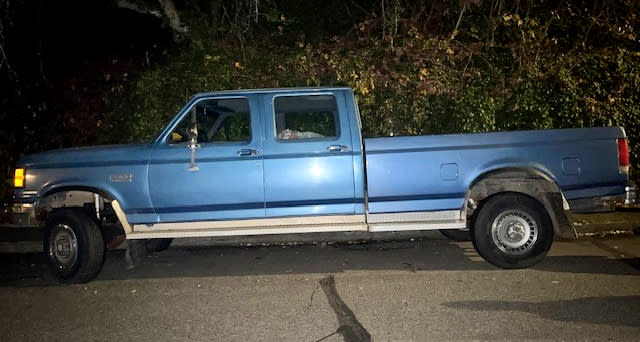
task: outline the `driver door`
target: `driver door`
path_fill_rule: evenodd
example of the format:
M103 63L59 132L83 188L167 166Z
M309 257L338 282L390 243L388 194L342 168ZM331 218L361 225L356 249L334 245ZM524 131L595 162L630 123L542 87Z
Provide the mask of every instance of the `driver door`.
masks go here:
M177 222L261 218L265 216L261 128L254 96L244 97L216 97L201 99L195 102L192 107L182 112L182 118L164 139L155 146L149 162L149 189L152 203L160 223ZM197 130L197 144L191 144L188 132L195 122ZM196 152L192 164L191 152Z

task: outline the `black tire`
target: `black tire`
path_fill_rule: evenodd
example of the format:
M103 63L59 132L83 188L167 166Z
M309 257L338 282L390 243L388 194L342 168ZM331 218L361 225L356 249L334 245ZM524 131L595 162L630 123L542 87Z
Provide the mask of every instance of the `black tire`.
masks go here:
M85 283L91 281L100 271L105 261L105 245L101 231L95 220L91 219L82 210L74 209L59 209L52 213L47 222L44 237L44 251L50 268L57 279L64 283Z
M496 266L507 269L513 269L526 268L534 265L544 258L551 246L553 239L553 230L550 218L542 205L536 200L528 196L514 193L497 194L485 201L480 207L471 234L473 243L476 250L486 261Z
M161 252L167 250L170 246L173 240L172 238L160 238L156 239L149 239L145 241L146 243L146 250L150 253L154 253Z
M471 235L469 230L457 229L440 229L440 233L444 236L449 239L449 240L462 242L463 241L471 241Z

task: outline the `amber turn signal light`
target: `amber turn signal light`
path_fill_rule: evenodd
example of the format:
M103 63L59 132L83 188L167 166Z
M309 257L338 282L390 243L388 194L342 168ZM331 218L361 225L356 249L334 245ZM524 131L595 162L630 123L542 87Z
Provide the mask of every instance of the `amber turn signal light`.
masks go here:
M20 188L24 187L25 183L25 169L23 168L18 168L15 170L14 177L14 187L16 188Z

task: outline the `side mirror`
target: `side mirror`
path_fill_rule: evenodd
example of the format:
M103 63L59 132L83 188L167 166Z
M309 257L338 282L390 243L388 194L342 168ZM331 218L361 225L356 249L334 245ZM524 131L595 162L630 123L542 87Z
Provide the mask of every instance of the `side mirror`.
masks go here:
M183 141L183 136L176 132L172 132L171 135L171 142L174 143L179 143Z

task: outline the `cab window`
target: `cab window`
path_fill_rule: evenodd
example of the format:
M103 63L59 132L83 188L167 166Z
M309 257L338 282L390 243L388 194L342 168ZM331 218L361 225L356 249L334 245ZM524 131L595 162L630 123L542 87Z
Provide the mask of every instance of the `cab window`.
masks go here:
M173 144L177 144L189 142L188 129L195 122L197 126L198 136L198 143L204 143L247 142L251 140L250 113L248 101L246 98L231 98L227 99L209 99L198 102L184 117L168 137L168 143Z
M306 95L302 96L282 96L274 98L274 110L276 133L277 140L308 140L312 139L319 140L327 139L328 140L337 138L339 135L339 126L337 106L335 97L332 95Z

